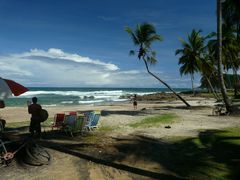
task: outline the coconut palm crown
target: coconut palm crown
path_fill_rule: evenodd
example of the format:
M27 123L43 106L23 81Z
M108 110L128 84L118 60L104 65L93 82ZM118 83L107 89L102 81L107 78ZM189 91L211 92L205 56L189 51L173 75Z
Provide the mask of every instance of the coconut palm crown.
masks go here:
M144 23L142 24L138 24L134 32L131 28L127 27L126 28L125 30L130 34L133 41L135 45L139 47L140 48L136 51L132 50L131 49L130 54L133 55L137 52L138 55L137 55L139 59L144 59L151 64L155 64L157 62L156 57L156 52L151 50L151 44L155 41L161 41L164 39L159 35L157 34L154 26L148 23Z

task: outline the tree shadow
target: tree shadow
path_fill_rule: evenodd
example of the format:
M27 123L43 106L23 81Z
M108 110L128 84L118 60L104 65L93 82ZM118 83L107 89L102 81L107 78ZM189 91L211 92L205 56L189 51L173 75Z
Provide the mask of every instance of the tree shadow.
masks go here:
M208 130L200 132L198 137L194 138L180 138L177 140L164 140L135 134L135 135L117 138L100 136L96 133L97 139L86 143L82 138L86 137L90 134L86 134L83 136L77 136L73 138L60 133L56 131L51 131L44 135L44 139L38 142L45 147L90 161L100 164L146 177L158 179L207 179L211 178L216 179L220 177L230 179L240 179L240 134L236 136L225 136L225 131L215 130ZM138 163L142 161L146 163L147 165L143 167ZM104 147L102 144L103 141L107 143ZM28 135L26 134L22 134L22 138ZM151 164L155 166L155 168L151 169ZM102 150L101 154L98 153Z
M121 161L125 159L127 154L133 158L138 159L143 159L150 164L151 162L157 164L165 169L170 172L175 174L179 177L188 178L192 176L192 172L196 172L201 167L205 165L204 160L205 156L204 151L198 148L196 144L193 142L194 138L190 138L176 142L168 142L153 138L142 136L137 136L133 139L117 139L117 141L122 143L116 143L115 146L121 156L114 156L112 157L114 160Z
M83 143L75 144L68 145L59 143L52 143L50 144L45 142L43 143L42 143L45 147L53 149L70 155L74 156L99 164L107 166L132 173L135 174L151 178L158 179L181 179L174 176L162 173L155 172L139 168L123 164L114 162L115 161L105 160L104 158L100 158L93 155L89 155L80 151L79 150L80 149L85 146L89 146L89 148L93 148L91 147L96 145L91 145ZM78 149L78 150L77 152L76 149Z
M145 111L139 110L135 111L137 110L114 110L116 111L112 110L102 110L101 113L102 116L107 116L116 114L114 115L126 115L133 116L145 114Z
M149 137L137 135L124 138L112 138L113 142L110 143L101 155L90 150L97 149L102 151L103 147L97 143L76 143L72 144L43 142L45 147L46 147L97 163L133 173L153 178L159 178L168 179L175 178L179 179L186 178L210 178L208 177L218 178L218 176L224 176L224 178L234 179L239 177L240 145L228 142L228 141L239 140L240 137L227 137L219 135L222 131L215 131L209 130L207 131L200 132L198 138L188 138L176 141L165 141ZM150 164L152 163L157 164L167 170L167 174L158 169L151 170L138 166L138 162L142 160ZM135 163L132 164L126 163L129 157L133 158ZM227 171L221 167L225 166L228 172L224 174L220 171ZM89 153L86 153L86 149L88 149ZM211 172L217 172L215 175ZM109 151L114 148L116 150Z
M13 132L16 131L14 132L21 131L28 131L29 129L29 125L25 126L15 127L5 127L4 131L7 133L8 132Z
M223 134L228 132L226 131L207 130L209 131L202 132L199 134L199 138L202 144L206 149L209 154L213 157L214 161L225 165L229 171L230 172L227 178L232 179L240 179L240 134L239 132L237 136L226 136Z
M162 166L166 169L181 177L188 178L196 178L200 177L204 179L208 179L209 177L216 176L213 178L220 178L217 176L224 176L224 178L235 179L240 179L240 144L231 143L235 140L240 140L240 136L228 137L219 135L223 131L212 131L210 130L199 133L199 138L188 138L180 141L168 142L157 139L144 136L136 136L136 138L124 139L115 139L119 142L114 145L118 151L121 156L117 155L112 155L112 160L122 161L122 160L126 159L126 155L133 157L136 159L144 159L150 162L155 162ZM213 172L216 172L215 176ZM222 168L223 166L227 169ZM200 141L200 144L197 142ZM228 172L221 172L226 171Z
M193 110L198 109L196 110L209 108L212 106L205 106L201 105L193 106L189 107L181 105L180 106L172 105L163 105L165 106L157 107L152 108L156 110L160 110L164 109L167 110L176 109L189 110Z

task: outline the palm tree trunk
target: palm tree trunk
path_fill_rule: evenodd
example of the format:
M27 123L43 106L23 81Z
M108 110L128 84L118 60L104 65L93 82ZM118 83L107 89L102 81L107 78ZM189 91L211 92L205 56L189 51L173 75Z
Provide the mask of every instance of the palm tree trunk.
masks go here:
M191 74L191 78L192 88L193 96L195 96L194 81L193 83L194 78L192 72Z
M226 87L224 83L223 73L222 66L222 7L221 0L217 0L217 29L218 47L218 74L220 83L221 91L224 103L225 103L226 108L228 112L231 112L231 107L229 99L227 95Z
M191 107L184 99L171 88L168 84L163 81L158 77L151 72L149 70L147 62L143 56L143 58L144 62L148 73L151 75L163 84L171 91L173 92L173 94L177 96L187 107Z
M216 92L215 91L210 80L207 76L205 76L211 90L215 98L218 100L220 99Z
M234 84L233 89L234 87L234 95L236 98L238 91L239 86L238 88L239 80L237 72L237 68L234 67L233 70L233 74Z

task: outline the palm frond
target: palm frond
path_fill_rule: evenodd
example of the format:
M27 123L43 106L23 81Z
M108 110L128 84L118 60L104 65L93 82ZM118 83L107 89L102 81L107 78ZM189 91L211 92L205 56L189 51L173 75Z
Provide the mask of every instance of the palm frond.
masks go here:
M135 30L133 31L131 28L127 27L125 29L126 32L130 34L132 39L133 39L134 44L139 46L139 50L138 51L130 51L130 54L133 55L136 53L139 60L143 59L147 61L147 62L151 64L155 64L157 61L155 57L156 57L156 52L152 51L151 46L152 42L157 41L161 41L164 39L159 35L157 34L155 28L152 24L148 23L141 23L143 24L138 24Z
M175 51L175 55L182 54L183 54L184 50L185 49L178 49Z
M147 58L147 62L151 65L155 65L157 62L157 61L154 57L148 56Z
M129 33L135 45L139 45L140 43L139 39L138 38L133 32L131 28L127 27L126 26L125 30L128 34Z
M153 34L152 36L148 38L148 43L150 43L156 41L163 41L163 39L160 35L156 34Z
M135 51L134 50L130 50L129 53L130 56L135 55Z
M217 33L216 32L213 32L209 33L206 37L205 35L204 40L209 39L213 37L216 37L217 35Z
M155 51L151 51L152 58L153 56L155 59L156 55L156 52Z

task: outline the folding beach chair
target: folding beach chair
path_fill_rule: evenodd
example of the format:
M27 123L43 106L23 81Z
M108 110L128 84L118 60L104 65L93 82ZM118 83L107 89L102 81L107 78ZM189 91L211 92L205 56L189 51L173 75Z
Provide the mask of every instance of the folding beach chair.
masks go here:
M98 123L100 119L101 114L100 111L95 111L94 113L94 117L91 122L91 129L97 128Z
M85 121L84 130L89 130L90 132L91 128L91 122L94 117L94 112L92 111L88 111L90 112L86 112L84 113L85 117Z
M87 112L86 114L87 118L86 119L85 129L89 130L93 130L95 127L96 129L101 115L100 111L93 111L91 112Z
M69 115L77 115L77 112L76 111L73 111L69 112Z
M64 133L69 133L73 138L73 134L76 133L82 132L84 123L84 116L83 114L79 114L77 115L67 115L66 114L65 119L63 123L63 127L62 129L66 132Z
M63 113L57 113L56 115L55 113L53 124L51 125L52 131L54 128L59 129L62 127L65 117L65 114Z

